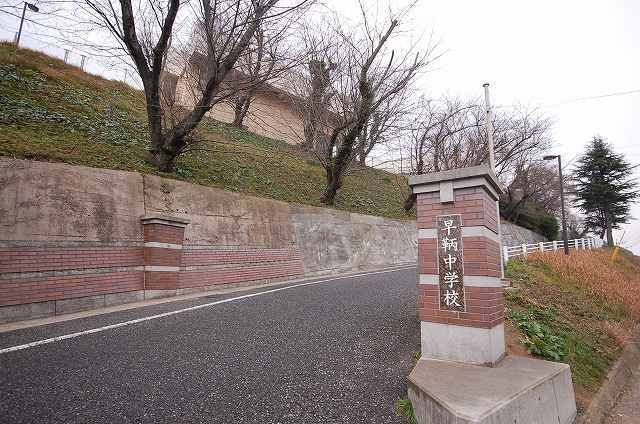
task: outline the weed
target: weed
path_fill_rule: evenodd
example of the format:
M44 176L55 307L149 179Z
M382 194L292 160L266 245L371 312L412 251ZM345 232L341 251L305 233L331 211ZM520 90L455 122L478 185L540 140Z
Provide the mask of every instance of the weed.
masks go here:
M565 350L566 340L562 336L554 334L550 328L536 320L534 311L524 312L516 310L509 310L508 317L523 332L525 336L522 342L531 354L556 361L562 360L566 355L566 348Z
M415 417L413 407L411 402L408 398L404 398L396 401L395 408L398 415L403 417L407 419L410 424L417 424L417 421Z

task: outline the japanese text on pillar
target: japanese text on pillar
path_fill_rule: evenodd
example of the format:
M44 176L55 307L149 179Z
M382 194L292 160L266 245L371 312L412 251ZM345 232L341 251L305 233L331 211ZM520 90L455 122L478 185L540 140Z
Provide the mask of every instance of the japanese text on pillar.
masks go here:
M463 255L461 231L462 224L460 215L446 215L442 216L437 216L438 257L439 279L439 286L440 310L465 311L465 305L463 279Z

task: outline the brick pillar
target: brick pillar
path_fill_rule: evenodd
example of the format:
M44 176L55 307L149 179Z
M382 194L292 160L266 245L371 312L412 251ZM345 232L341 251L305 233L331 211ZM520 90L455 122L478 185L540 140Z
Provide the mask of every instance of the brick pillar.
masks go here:
M492 171L486 165L410 177L409 182L417 199L418 247L419 273L419 314L421 322L422 358L435 359L478 364L493 365L504 356L504 300L501 280L500 249L496 203L501 187Z
M185 228L189 221L180 218L157 215L146 215L140 219L143 226L144 242L145 288L146 292L154 295L171 294L178 288L179 277Z

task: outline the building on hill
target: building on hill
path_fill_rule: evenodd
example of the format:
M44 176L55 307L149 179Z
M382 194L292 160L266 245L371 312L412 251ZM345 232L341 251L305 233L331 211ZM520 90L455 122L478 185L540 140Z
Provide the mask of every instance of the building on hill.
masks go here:
M263 136L284 141L290 144L301 144L304 140L304 127L300 104L301 99L284 89L268 83L262 83L257 89L246 116L243 121L243 127L252 132ZM190 57L186 65L179 74L167 72L163 75L162 90L166 101L181 107L193 107L198 96L191 87L196 87L203 74L205 56L195 51ZM218 102L209 112L208 116L223 122L232 123L234 119L234 109L233 100ZM249 77L237 70L232 70L225 83L226 87L235 89L239 86L248 85Z

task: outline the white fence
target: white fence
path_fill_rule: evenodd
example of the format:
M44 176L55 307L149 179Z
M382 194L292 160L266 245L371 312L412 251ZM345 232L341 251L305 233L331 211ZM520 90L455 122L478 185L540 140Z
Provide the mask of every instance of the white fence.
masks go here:
M503 246L503 258L505 262L514 257L519 256L526 256L530 253L537 252L552 251L556 251L564 249L564 240L557 241L543 242L528 244L524 244L516 246ZM583 238L581 239L573 239L568 241L568 247L575 249L591 249L603 247L603 240L591 238Z

